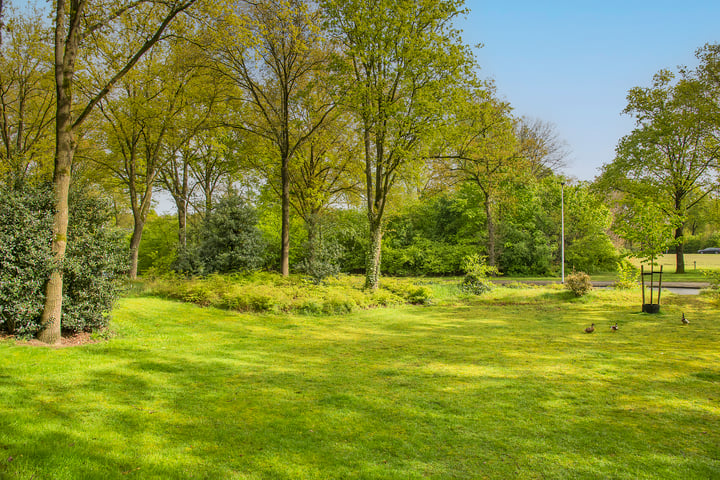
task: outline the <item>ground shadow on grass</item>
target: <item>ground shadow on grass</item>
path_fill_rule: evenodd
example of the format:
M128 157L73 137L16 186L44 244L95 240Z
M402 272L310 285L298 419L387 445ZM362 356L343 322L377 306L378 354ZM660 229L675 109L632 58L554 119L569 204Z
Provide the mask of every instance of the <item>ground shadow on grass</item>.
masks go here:
M371 312L349 318L245 317L189 323L160 319L139 329L138 338L119 339L65 353L83 367L65 374L62 384L42 373L0 380L0 386L17 400L0 414L0 441L14 457L9 478L80 478L399 478L713 478L719 476L720 420L710 398L720 398L719 385L691 373L713 371L705 361L692 364L647 353L648 333L661 335L663 324L648 324L619 336L582 334L577 325L587 313L576 305L566 313L528 307L405 308ZM681 335L668 336L683 355L693 346ZM175 333L165 343L156 340L163 331ZM191 309L194 319L208 313ZM553 325L552 336L541 325Z

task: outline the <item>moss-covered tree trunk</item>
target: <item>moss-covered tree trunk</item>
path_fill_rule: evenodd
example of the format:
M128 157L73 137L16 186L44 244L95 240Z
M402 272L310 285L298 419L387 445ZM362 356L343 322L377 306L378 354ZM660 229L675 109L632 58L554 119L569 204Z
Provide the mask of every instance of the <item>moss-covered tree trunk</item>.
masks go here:
M377 219L373 220L371 218L370 225L370 243L366 259L366 275L365 288L376 290L379 286L381 262L382 232L381 224Z

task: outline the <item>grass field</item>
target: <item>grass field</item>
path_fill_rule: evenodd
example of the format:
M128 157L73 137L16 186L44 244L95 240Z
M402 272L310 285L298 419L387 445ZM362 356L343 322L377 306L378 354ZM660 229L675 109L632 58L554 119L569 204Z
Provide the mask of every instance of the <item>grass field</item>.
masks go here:
M714 254L685 254L684 257L686 273L689 273L702 270L716 270L720 269L720 255ZM676 267L676 258L674 254L670 254L666 255L663 255L658 258L658 264L663 266L664 271L674 272Z
M59 349L27 346L10 340L0 342L0 479L452 479L699 479L720 478L720 312L711 298L667 295L660 315L639 314L639 292L598 291L576 300L565 291L551 288L515 289L507 288L462 305L376 309L342 316L293 316L240 314L152 298L124 298L114 315L115 338L95 344ZM588 336L582 330L593 321L598 331ZM692 320L689 326L679 324L682 311ZM617 321L621 329L613 334L608 327Z
M705 274L704 271L720 270L720 255L708 254L684 254L685 266L685 274L676 274L676 258L674 254L669 255L661 255L657 260L656 271L661 264L663 268L663 281L674 282L708 282L708 278ZM601 281L614 281L618 278L616 272L591 273L592 280ZM548 277L517 277L518 280L530 281L535 280L548 280ZM630 260L636 267L640 268L640 261L631 257ZM560 281L560 276L551 278ZM566 268L566 275L570 274L570 270Z

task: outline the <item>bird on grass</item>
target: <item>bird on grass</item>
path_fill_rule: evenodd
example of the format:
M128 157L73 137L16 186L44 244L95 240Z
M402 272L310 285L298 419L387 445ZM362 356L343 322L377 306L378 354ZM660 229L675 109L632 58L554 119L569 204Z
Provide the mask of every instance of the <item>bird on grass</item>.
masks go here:
M611 331L615 332L616 331L618 330L618 326L617 323L611 326L610 327Z
M594 327L594 323L593 323L588 327L584 329L585 333L593 333L595 329Z
M683 311L681 320L684 325L686 325L690 323L688 319L685 316Z

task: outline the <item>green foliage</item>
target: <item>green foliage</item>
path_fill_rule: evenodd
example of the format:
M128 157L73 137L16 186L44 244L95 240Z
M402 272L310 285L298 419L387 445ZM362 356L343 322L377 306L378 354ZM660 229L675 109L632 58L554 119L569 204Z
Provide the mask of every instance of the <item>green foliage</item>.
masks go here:
M607 235L597 236L591 236L589 235L576 240L566 248L565 258L567 264L572 268L591 273L611 271L619 259L617 250Z
M556 187L549 181L545 183L514 184L504 215L499 220L499 236L498 243L501 247L498 259L498 267L505 275L550 275L554 268L554 254L558 251L560 225L559 208L560 195L558 190L556 195L549 190ZM557 218L552 214L557 212Z
M51 271L51 253L48 247L52 228L52 189L47 185L32 188L26 184L13 189L0 184L0 275L0 330L19 335L32 335L37 331L44 300L43 287Z
M553 269L553 253L557 248L550 240L547 234L541 230L536 229L532 223L526 224L516 224L507 222L501 225L502 239L503 243L502 252L499 257L499 267L506 275L550 275Z
M47 185L36 186L20 185L13 188L0 186L0 195L3 199L0 209L0 306L0 329L20 336L32 336L37 332L44 302L44 285L52 268L51 255L49 247L52 233L52 189ZM91 331L106 327L110 311L122 285L120 279L127 268L128 250L123 233L111 227L112 214L109 205L85 191L72 192L68 233L68 245L63 270L63 303L62 330L69 332Z
M636 287L638 283L640 273L637 267L634 266L630 261L624 258L617 262L617 280L615 283L615 288L622 289L630 289Z
M404 303L428 304L433 294L429 287L395 279L388 279L387 284L375 291L367 291L360 288L359 280L350 277L340 276L327 281L322 285L309 282L302 276L293 275L287 278L274 274L257 273L253 274L220 275L216 274L189 279L177 274L172 274L145 280L143 293L202 305L245 312L292 312L308 314L340 314L373 307L395 305Z
M717 298L720 298L720 270L703 270L702 272L705 279L709 282L710 286L709 290L712 295Z
M62 329L69 332L93 331L106 327L109 313L123 286L124 277L128 268L129 250L124 233L112 226L113 216L110 204L94 196L89 192L80 191L70 194L69 237L63 272L64 300L62 322Z
M476 254L466 256L463 260L463 269L466 273L460 288L462 292L475 295L480 295L489 291L494 287L487 277L489 275L494 275L498 273L497 268L486 264L486 257L482 257Z
M306 274L314 283L319 284L323 282L327 278L335 276L340 273L340 259L343 253L342 248L336 236L330 235L326 235L327 225L318 219L313 219L314 225L310 227L313 231L313 236L306 241L305 249L307 253L306 257L299 263L298 268L299 271Z
M381 287L404 299L408 303L418 305L429 305L432 301L432 291L429 287L401 281L391 278L385 278L381 283Z
M177 259L178 251L178 224L176 216L158 216L150 214L146 222L144 228L138 255L138 272L144 274L150 273L151 270L153 274L162 274L171 271Z
M455 275L462 271L461 264L463 258L473 251L477 250L477 246L464 244L450 244L417 237L408 246L396 247L390 244L385 246L382 253L382 267L384 272L389 275L403 276L422 275Z
M654 202L648 199L635 199L629 198L616 218L616 230L622 238L631 244L633 255L643 261L654 265L656 258L671 246L677 244L678 240L673 237L673 231L682 224L682 219L674 213L670 213Z
M260 269L265 263L266 243L260 230L257 225L257 216L255 210L249 206L237 195L232 194L223 198L215 207L212 212L197 229L188 243L188 247L179 252L175 267L177 271L195 274L245 272Z
M584 272L573 272L565 278L565 287L573 292L578 297L582 296L586 294L592 290L592 284L589 275Z

